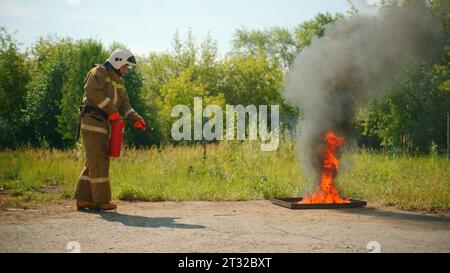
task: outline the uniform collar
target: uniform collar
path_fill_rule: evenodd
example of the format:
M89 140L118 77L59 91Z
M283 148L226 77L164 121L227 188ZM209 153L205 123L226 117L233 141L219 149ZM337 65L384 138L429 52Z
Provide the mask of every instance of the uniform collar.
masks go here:
M118 82L116 83L124 84L124 83L123 79L116 74L112 68L108 67L107 66L106 70L113 81Z

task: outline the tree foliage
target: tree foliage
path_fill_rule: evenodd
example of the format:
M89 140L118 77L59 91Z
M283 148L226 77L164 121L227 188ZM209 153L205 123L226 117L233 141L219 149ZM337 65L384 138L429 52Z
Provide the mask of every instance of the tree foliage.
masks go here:
M312 41L324 35L328 26L344 18L341 14L322 13L292 29L277 27L261 30L248 30L244 28L236 30L233 41L233 50L224 56L219 56L216 42L209 35L198 43L190 31L184 40L176 33L170 50L138 58L138 66L126 74L124 78L132 106L144 117L151 129L144 134L127 125L125 144L140 147L172 142L170 131L175 118L171 116L171 109L178 104L188 105L193 110L194 96L203 97L203 104L229 105L271 105L276 104L281 106L281 119L291 129L295 128L294 120L298 120L299 110L287 106L280 94L286 74L299 53L310 45ZM56 148L74 148L78 120L77 109L82 100L84 78L93 65L103 63L111 51L124 45L116 42L106 49L100 41L89 39L74 40L70 38L50 37L41 38L26 52L19 50L20 45L5 29L0 28L0 149L15 148L25 145ZM450 30L449 1L443 0L430 1L430 11L441 24L446 39L443 58L405 69L404 75L397 75L397 82L385 96L359 113L360 144L373 148L392 147L412 152L427 152L431 150L444 150L446 138L446 117L450 103L450 81L449 72L450 50L449 34ZM390 5L399 5L398 1L386 1ZM359 11L353 7L349 16Z
M30 72L28 68L28 62L26 58L26 54L19 51L18 44L4 28L0 28L0 148L10 147L14 148L20 145L22 136L25 132L23 119L25 104L25 97L27 90L27 85L30 79Z
M450 77L449 73L450 55L450 10L450 2L443 0L433 0L430 11L441 24L445 40L442 58L408 68L403 75L398 75L397 83L388 91L386 96L371 105L360 117L360 126L362 134L365 139L362 143L373 145L369 140L374 139L384 148L393 148L407 152L433 152L446 151L446 137L447 114L450 110ZM388 5L399 4L395 2Z

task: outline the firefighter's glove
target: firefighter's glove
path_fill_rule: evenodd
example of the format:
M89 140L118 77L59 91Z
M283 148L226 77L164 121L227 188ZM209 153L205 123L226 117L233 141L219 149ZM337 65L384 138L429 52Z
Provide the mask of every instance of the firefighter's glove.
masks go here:
M146 124L144 120L143 119L139 119L141 120L136 121L133 126L136 128L143 130L141 131L146 131Z

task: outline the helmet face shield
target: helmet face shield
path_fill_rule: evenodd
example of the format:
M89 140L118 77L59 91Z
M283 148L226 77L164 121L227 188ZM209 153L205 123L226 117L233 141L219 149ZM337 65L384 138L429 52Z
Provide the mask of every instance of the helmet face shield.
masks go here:
M136 65L136 61L134 56L132 56L128 58L127 61L128 62L133 65Z

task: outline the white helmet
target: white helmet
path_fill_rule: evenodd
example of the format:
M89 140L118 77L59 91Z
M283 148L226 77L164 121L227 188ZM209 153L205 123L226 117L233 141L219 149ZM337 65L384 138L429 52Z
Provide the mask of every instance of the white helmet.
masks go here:
M114 68L118 70L119 69L123 66L125 65L129 65L130 67L136 65L136 61L134 56L130 51L123 49L116 49L107 60Z

